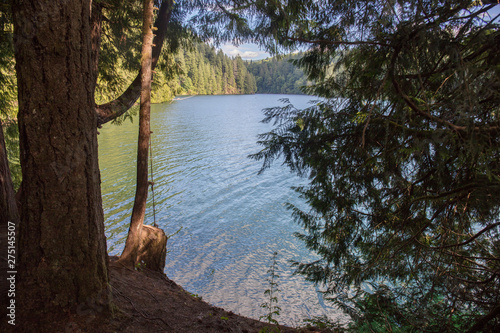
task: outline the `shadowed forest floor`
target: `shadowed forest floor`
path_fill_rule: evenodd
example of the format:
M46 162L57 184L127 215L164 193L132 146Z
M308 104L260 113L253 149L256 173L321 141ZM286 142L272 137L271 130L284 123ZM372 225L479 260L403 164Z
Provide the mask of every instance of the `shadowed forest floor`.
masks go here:
M70 315L64 318L37 318L35 314L31 323L16 323L16 327L7 327L7 332L56 332L75 333L98 332L188 332L192 333L219 332L239 332L243 333L264 332L278 332L275 326L238 315L210 305L199 298L192 295L163 274L147 270L137 271L120 267L114 263L117 257L112 257L109 267L110 283L113 293L113 313L105 312L99 305L87 304L77 311L78 316ZM312 328L292 328L280 326L280 332L328 332Z

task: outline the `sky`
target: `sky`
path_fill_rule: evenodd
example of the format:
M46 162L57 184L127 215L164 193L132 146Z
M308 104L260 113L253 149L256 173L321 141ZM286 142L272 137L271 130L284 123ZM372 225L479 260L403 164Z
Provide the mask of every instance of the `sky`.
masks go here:
M269 53L260 50L256 44L245 43L240 45L237 47L231 44L225 44L221 46L223 52L230 57L235 57L239 54L243 60L257 60L264 59L270 57Z

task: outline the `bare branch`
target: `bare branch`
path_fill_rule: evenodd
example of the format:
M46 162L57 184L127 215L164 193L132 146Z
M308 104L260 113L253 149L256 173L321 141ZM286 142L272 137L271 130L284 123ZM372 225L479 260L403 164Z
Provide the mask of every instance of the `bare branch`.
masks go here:
M300 37L287 37L288 40L293 41L301 42L311 44L317 44L338 45L374 45L388 47L394 47L390 44L372 41L334 41L321 39L319 40L311 40Z
M500 222L498 222L488 226L477 233L466 241L460 243L449 245L437 247L430 247L430 249L443 249L455 247L460 247L468 244L475 240L477 238L484 233L490 230L499 226L500 226Z

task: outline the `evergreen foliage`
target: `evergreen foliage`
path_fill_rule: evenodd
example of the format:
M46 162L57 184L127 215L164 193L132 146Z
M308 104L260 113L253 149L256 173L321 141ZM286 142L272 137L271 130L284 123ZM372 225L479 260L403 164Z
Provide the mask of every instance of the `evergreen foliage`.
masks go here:
M17 115L17 84L14 67L15 63L13 51L13 28L9 2L4 0L0 2L0 120L1 126L4 131L7 154L11 170L12 180L16 189L19 187L21 180L21 170L19 158L19 146L18 131L16 119Z
M142 6L140 1L126 1L108 0L101 3L104 17L102 28L103 32L99 57L99 75L95 95L96 103L104 103L117 97L128 87L140 70L140 57L142 42L141 38L142 16ZM175 84L176 68L172 54L176 53L182 45L186 44L194 37L183 24L187 10L178 4L173 11L169 24L167 37L157 66L153 75L152 90L152 100L156 103L170 100L176 95Z
M292 63L292 60L296 60L302 57L303 53L297 53L286 56L282 58L274 57L263 60L253 61L248 64L248 70L256 77L257 91L259 93L288 94L304 94L303 89L307 84L307 78L301 69Z
M293 171L310 178L309 185L296 189L309 203L309 211L290 206L296 219L306 230L297 237L322 258L312 263L296 263L296 269L310 280L325 286L326 295L354 318L353 329L375 331L461 332L465 330L491 332L500 329L500 135L500 36L498 10L494 17L487 13L496 5L484 6L474 1L290 1L256 2L249 14L256 16L256 31L270 51L295 47L309 48L302 58L295 61L316 84L306 91L322 98L305 110L298 110L291 105L267 110L265 122L275 122L275 130L261 136L262 151L253 156L264 161L263 169L280 157ZM248 15L247 8L234 6L232 10ZM335 66L332 76L331 64L334 60Z
M127 1L123 2L115 0L109 0L101 3L103 7L102 12L104 19L102 23L102 37L99 57L98 78L98 82L95 93L97 102L100 103L119 95L134 78L134 74L140 69L139 65L141 45L141 31L142 7L140 1Z
M238 56L235 58L231 58L226 55L220 50L217 51L214 47L204 43L197 43L190 47L184 47L175 57L175 61L179 69L178 78L176 82L179 94L192 95L243 94L252 94L256 92L255 76L248 72L246 63Z
M13 38L13 29L10 8L6 0L0 2L0 119L8 120L9 119L15 118L16 107L15 109L17 95L16 90L12 88L16 86L16 79L14 69Z
M276 129L262 136L263 150L253 157L264 160L264 168L281 156L294 172L310 177L310 184L296 189L309 202L309 211L289 206L306 232L297 236L322 258L312 263L296 263L297 270L312 281L323 284L334 302L353 317L353 329L377 331L494 331L500 329L500 148L500 39L499 16L488 15L498 1L449 0L301 1L196 0L180 2L173 16L166 53L172 56L191 33L181 24L188 10L197 9L192 21L201 37L214 37L214 43L251 37L272 52L308 48L301 58L293 60L314 84L304 91L321 98L308 109L298 110L291 105L267 110L266 121L275 121ZM250 65L251 71L240 58L230 59L211 47L197 45L190 49L185 42L177 57L165 57L156 74L157 90L157 101L167 99L178 92L203 94L255 92L257 83L267 92L290 91L300 79L298 73L288 69L291 79L274 75L273 60ZM100 58L98 94L104 99L122 90L138 70L140 43L140 2L98 1L103 8L103 35ZM0 103L2 122L15 116L15 78L13 74L12 35L9 1L0 1Z

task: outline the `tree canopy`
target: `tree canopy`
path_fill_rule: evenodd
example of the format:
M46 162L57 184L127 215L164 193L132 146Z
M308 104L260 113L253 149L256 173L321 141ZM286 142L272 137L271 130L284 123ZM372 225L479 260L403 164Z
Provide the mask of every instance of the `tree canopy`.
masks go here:
M190 47L185 47L176 54L174 58L176 64L179 70L175 78L178 93L191 95L200 94L252 94L256 92L255 78L247 69L247 63L240 58L242 57L231 58L223 53L221 50L216 50L214 46L209 45L205 43L197 43Z
M291 62L300 58L303 56L302 52L281 57L274 57L262 60L252 62L248 64L248 70L256 77L257 93L290 94L303 94L303 89L307 84L307 79L303 71Z
M296 263L297 270L309 279L326 287L325 292L355 319L359 329L368 327L375 331L414 329L427 332L477 330L492 331L500 326L500 241L499 237L500 189L500 98L499 17L494 4L485 6L473 1L256 1L251 14L256 16L254 29L270 50L307 48L307 52L296 62L315 83L307 91L320 98L307 109L299 110L290 105L266 110L266 122L274 122L275 130L261 136L262 151L252 157L263 160L264 169L277 159L282 157L291 170L309 178L309 185L296 188L308 203L308 209L289 207L306 232L297 236L322 259L309 263ZM249 12L241 5L231 7L235 11Z

